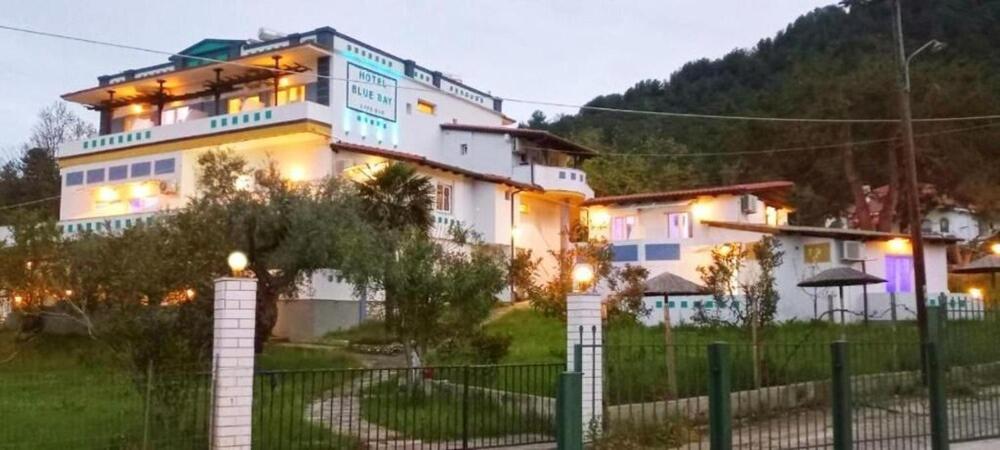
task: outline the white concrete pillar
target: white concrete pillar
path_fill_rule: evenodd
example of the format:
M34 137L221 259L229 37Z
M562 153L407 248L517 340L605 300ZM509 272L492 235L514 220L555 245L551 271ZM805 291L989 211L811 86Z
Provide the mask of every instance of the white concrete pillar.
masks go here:
M247 278L220 278L215 280L214 334L213 347L213 386L212 449L251 449L251 435L254 363L255 351L256 280Z
M576 359L575 350L576 344L582 344L582 398L583 424L585 435L591 430L600 431L603 412L603 350L601 345L603 341L602 304L601 295L573 293L567 297L567 370L574 371Z

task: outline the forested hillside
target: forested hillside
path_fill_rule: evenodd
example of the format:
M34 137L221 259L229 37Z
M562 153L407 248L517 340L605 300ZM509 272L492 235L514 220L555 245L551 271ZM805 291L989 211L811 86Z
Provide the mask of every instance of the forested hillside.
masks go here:
M591 183L603 195L708 184L769 179L788 179L798 183L796 222L813 225L855 203L862 186L899 185L900 126L896 123L814 124L708 120L585 110L547 123L536 118L530 123L582 141L610 154L587 162ZM891 3L885 0L851 0L806 14L771 38L762 39L751 48L735 50L720 59L692 61L664 80L652 78L638 82L624 93L598 96L588 106L641 110L734 115L828 118L899 118ZM1000 114L1000 0L905 0L903 17L907 51L911 52L933 38L948 44L943 51L921 53L911 64L913 114L915 118ZM994 214L1000 210L1000 120L986 121L916 122L919 180L936 184L939 190Z

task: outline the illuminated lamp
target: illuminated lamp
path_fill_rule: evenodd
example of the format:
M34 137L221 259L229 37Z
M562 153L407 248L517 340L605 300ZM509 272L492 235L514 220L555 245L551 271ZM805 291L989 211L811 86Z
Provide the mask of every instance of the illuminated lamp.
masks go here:
M968 291L969 296L975 299L982 299L983 297L983 291L979 288L972 287Z
M144 108L142 104L132 104L130 108L131 112L134 114L139 114L143 112Z
M18 305L20 305L23 301L23 297L19 295L15 295L13 299L15 304Z
M579 290L584 290L593 282L595 274L593 266L591 264L583 263L577 263L572 270L572 278L574 282L574 286Z
M280 87L284 87L288 86L290 82L288 78L285 78L283 77L279 79L279 85Z
M1000 255L1000 242L996 243L995 243L990 246L991 251L993 254Z
M293 166L289 169L288 176L288 180L294 182L300 182L305 180L306 176L305 171L302 167L298 166Z
M241 276L248 264L248 260L247 256L243 253L239 251L234 251L227 257L227 262L234 276L238 277Z
M152 191L150 187L147 183L136 183L131 186L130 193L131 198L137 199L150 197L152 195Z
M195 298L196 294L195 290L190 288L189 288L185 290L185 295L188 300L192 300Z
M99 202L106 203L116 202L119 198L118 192L114 189L108 186L104 186L99 188L97 192L97 198Z
M893 253L907 253L909 246L909 242L907 239L899 238L895 238L888 241L887 244L889 251Z
M724 244L720 246L719 245L718 250L719 254L723 255L724 256L729 255L733 250L733 246L730 244Z
M693 219L700 220L705 218L709 216L710 209L709 205L704 203L695 203L691 205L691 212Z

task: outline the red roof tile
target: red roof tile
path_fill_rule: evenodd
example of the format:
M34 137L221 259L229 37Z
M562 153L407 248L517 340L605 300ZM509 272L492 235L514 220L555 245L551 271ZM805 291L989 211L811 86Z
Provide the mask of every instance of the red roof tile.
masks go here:
M692 199L701 196L752 194L760 196L766 202L779 206L788 206L787 197L795 184L788 181L766 181L761 182L697 188L660 192L643 193L614 196L598 197L585 201L582 205L587 206L622 204L649 203L677 200Z
M334 151L347 151L382 157L389 159L411 163L439 170L457 174L478 180L502 184L525 190L538 191L544 191L540 186L521 182L497 175L481 173L431 160L423 156L411 153L385 149L349 143L338 142L330 145Z

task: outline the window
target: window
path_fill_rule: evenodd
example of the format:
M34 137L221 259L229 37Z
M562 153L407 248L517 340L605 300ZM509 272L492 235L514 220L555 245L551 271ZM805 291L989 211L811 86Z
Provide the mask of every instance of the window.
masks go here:
M425 114L434 115L436 111L436 105L427 101L419 98L416 107L417 111Z
M164 110L162 116L162 125L168 125L185 122L188 118L190 113L190 108L186 106Z
M73 186L82 185L84 181L84 172L70 172L65 175L65 182L66 186Z
M946 218L940 218L939 223L940 233L944 234L945 233L950 233L950 223L948 219Z
M102 167L101 169L93 169L86 171L86 180L87 184L104 182L105 178L105 171Z
M668 229L668 238L675 239L686 239L691 237L691 226L689 213L685 212L681 213L667 213Z
M108 181L114 181L123 180L127 178L128 174L128 165L120 165L118 166L113 166L108 169Z
M778 225L778 213L777 209L771 206L765 206L765 222L767 225L776 226Z
M436 194L435 198L436 206L435 210L442 212L452 212L452 187L451 185L439 183L436 188Z
M632 238L632 236L636 221L636 216L632 215L627 216L620 216L612 218L611 237L612 240L628 240Z
M467 143L464 143L460 145L460 154L463 155L467 155L469 147Z
M284 105L284 104L300 102L305 100L305 86L300 85L298 86L292 86L284 88L278 90L277 95L277 105Z
M151 171L151 162L141 162L139 163L133 163L131 166L131 177L142 177L150 175Z
M174 173L175 169L175 159L171 158L172 159L167 159L159 160L155 161L154 166L154 174L158 175L163 174L167 174Z
M886 288L887 292L894 293L909 293L913 292L913 261L911 256L887 255L885 258Z
M154 124L151 114L147 113L145 114L129 115L124 118L124 131L131 131L152 128Z
M259 95L255 95L244 98L237 97L228 99L227 104L227 110L229 114L236 114L241 112L257 110L263 108L264 106L260 99ZM287 99L287 92L286 97Z
M921 228L923 232L925 232L929 233L933 231L933 226L931 221L927 219L924 219L921 223Z

